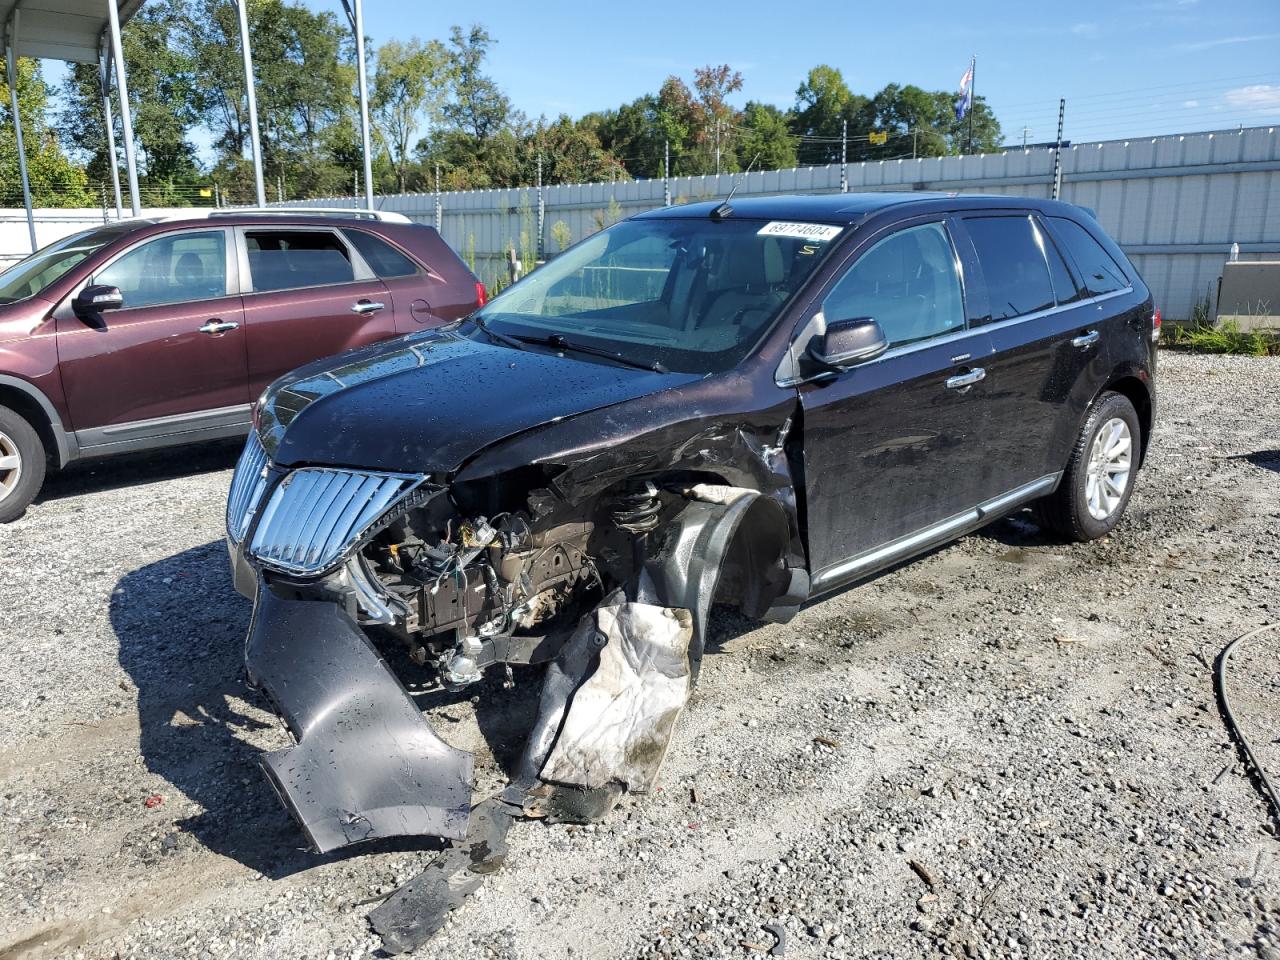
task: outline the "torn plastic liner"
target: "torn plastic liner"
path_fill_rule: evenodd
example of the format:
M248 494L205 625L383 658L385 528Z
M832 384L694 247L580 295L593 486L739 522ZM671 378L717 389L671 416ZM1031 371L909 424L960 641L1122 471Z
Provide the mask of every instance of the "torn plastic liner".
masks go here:
M689 656L693 620L689 610L627 600L619 590L584 617L549 672L524 761L525 773L535 773L545 787L532 790L533 806L556 818L587 820L600 818L611 808L623 792L647 793L654 786L677 720L691 692L692 678Z
M386 663L348 614L333 602L283 600L261 584L245 653L250 682L268 693L298 741L297 746L264 755L261 763L281 797L317 851L324 853L350 843L381 837L427 835L459 840L466 837L470 805L473 756L448 745L436 735Z

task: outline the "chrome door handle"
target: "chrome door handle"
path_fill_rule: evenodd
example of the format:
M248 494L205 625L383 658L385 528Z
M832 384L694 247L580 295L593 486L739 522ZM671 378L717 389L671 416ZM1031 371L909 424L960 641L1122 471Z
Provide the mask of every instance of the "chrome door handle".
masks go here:
M385 305L381 302L365 300L361 300L351 306L351 312L360 315L372 313L384 309Z
M238 329L239 324L235 322L223 321L219 319L211 319L199 328L199 332L210 335L216 335Z
M986 375L985 369L980 367L975 367L966 373L954 375L948 378L945 382L945 386L949 389L966 389L971 386L984 380Z
M1092 330L1074 338L1071 342L1074 347L1082 349L1088 348L1098 341L1100 337L1100 332L1096 330Z

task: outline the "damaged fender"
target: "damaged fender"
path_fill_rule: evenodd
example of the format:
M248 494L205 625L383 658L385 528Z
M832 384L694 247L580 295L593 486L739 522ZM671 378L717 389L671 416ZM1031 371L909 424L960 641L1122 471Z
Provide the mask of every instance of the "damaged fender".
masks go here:
M261 759L265 772L315 848L320 853L365 840L384 837L427 835L459 840L466 836L470 805L473 757L441 740L363 632L339 606L331 602L283 600L261 583L245 652L250 682L269 696L299 742L294 747L269 753Z

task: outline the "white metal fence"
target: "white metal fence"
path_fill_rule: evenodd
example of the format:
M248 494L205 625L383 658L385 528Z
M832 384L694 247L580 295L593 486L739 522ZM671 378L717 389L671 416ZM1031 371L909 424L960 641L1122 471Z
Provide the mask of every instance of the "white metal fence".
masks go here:
M1076 144L1064 149L1062 157L1062 199L1094 209L1102 225L1123 247L1148 282L1166 316L1183 320L1215 284L1232 243L1239 243L1241 259L1280 259L1280 131L1273 126L1228 131ZM849 191L919 190L968 192L1050 197L1055 151L1035 148L994 154L848 164ZM615 219L663 205L665 185L674 203L725 196L738 175L662 179L544 187L543 247L548 258L558 252L557 232L577 241ZM536 250L539 194L535 187L446 193L439 196L442 235L489 283L502 275L505 250ZM839 191L840 165L835 165L754 172L743 177L738 196ZM379 205L425 223L435 223L437 196L426 193L380 196ZM320 205L351 204L350 199L302 202Z
M1062 152L1062 199L1095 209L1101 223L1135 261L1168 318L1187 319L1198 301L1214 288L1232 243L1239 245L1241 259L1280 259L1280 130L1272 126L1236 130L1071 145ZM512 247L524 258L537 249L539 191L530 187L436 194L404 194L379 197L378 206L406 214L418 222L435 223L438 209L443 236L490 285L506 275L502 260ZM850 191L953 191L1048 197L1052 188L1054 150L1037 148L992 154L849 164L847 171ZM559 252L560 240L577 241L615 220L662 205L667 191L674 203L724 196L739 176L725 175L545 187L541 192L543 249L548 258ZM756 172L743 176L738 195L838 192L841 166L835 165ZM101 210L46 210L38 212L37 231L41 244L104 219ZM0 257L25 255L28 247L24 212L0 209ZM354 206L351 197L289 203L289 205ZM179 209L145 214L182 214Z

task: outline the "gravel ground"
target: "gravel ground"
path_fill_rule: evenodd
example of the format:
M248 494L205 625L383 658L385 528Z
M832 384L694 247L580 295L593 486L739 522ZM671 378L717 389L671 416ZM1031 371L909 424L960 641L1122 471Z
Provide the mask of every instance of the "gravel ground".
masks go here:
M1244 956L1280 960L1280 846L1223 730L1213 699L1209 664L1228 639L1280 617L1280 430L1280 361L1163 355L1159 431L1125 522L1105 541L1070 547L1048 539L1022 514L805 610L792 624L761 627L720 616L699 689L681 721L656 795L629 799L599 827L516 825L508 863L419 954L427 958L538 957L761 956L784 931L787 957ZM288 742L279 722L242 686L241 647L250 607L229 587L221 521L234 444L76 468L52 479L42 502L0 533L0 958L363 958L376 948L359 901L391 891L432 856L421 844L383 844L357 856L311 856L254 764L258 751ZM455 745L477 751L480 786L497 784L533 711L538 677L524 674L511 696L486 682L477 701L422 695L435 726ZM1240 651L1231 673L1239 715L1280 780L1280 631Z

